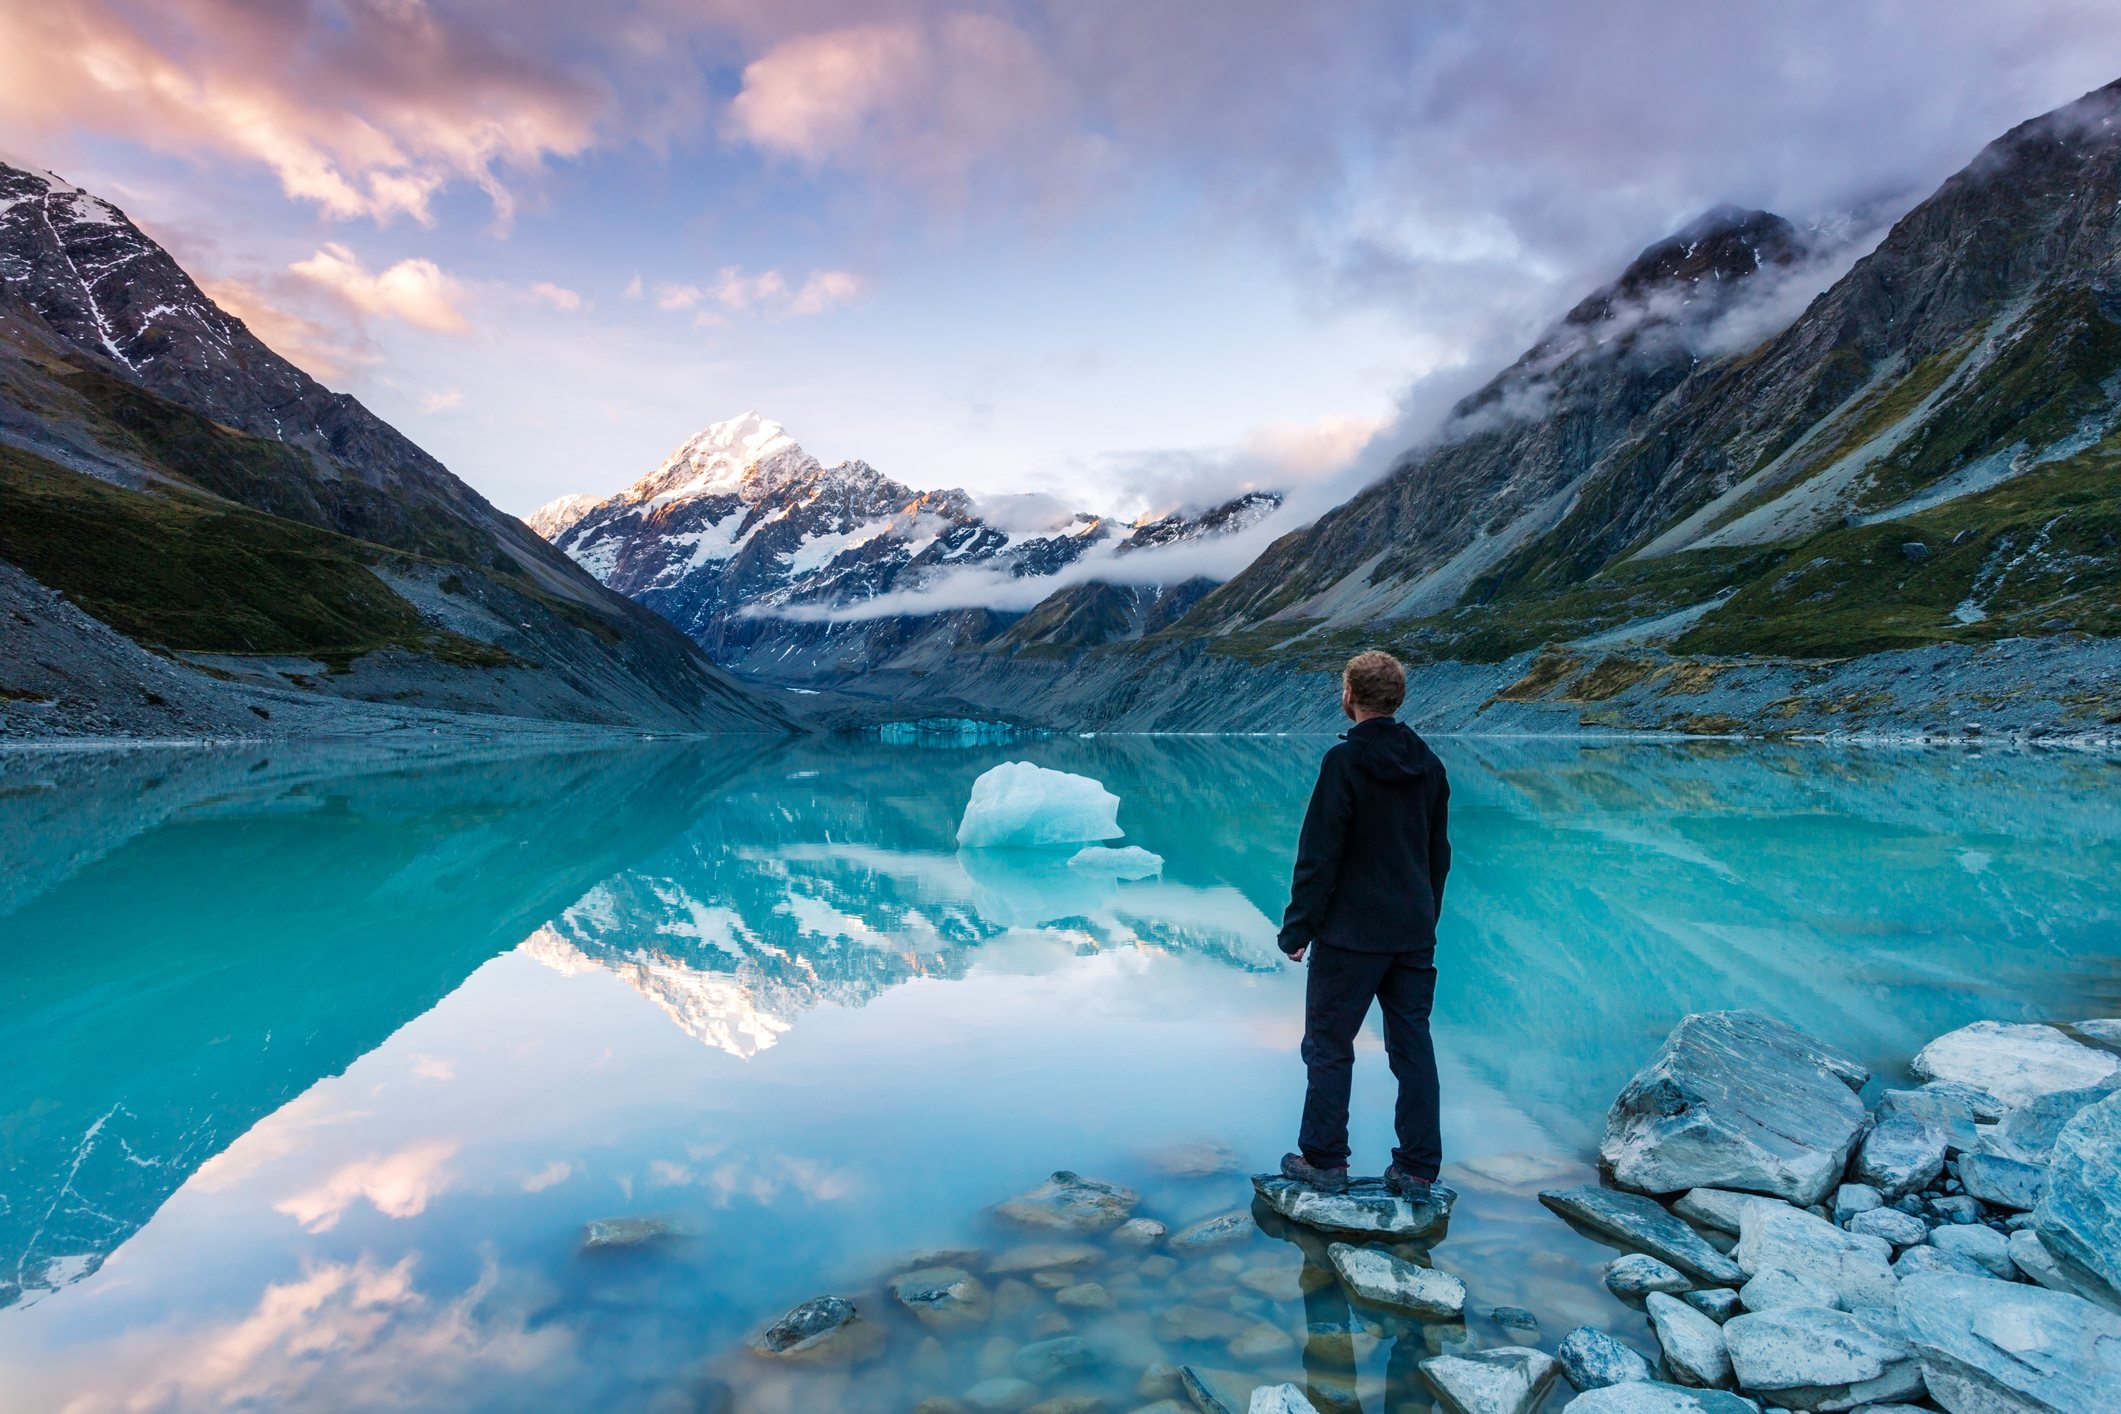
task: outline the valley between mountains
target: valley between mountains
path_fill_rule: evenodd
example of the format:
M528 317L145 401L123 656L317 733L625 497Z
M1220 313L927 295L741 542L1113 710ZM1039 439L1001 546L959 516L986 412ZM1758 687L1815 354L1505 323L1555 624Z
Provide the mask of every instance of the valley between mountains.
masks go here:
M1417 668L1406 717L1428 731L1924 737L1992 734L2107 741L2121 713L2121 83L2003 134L1793 316L1769 317L1828 254L1780 215L1722 207L1646 250L1351 499L1300 525L1278 487L1127 523L1047 501L922 488L857 460L827 468L756 412L713 423L624 490L588 487L515 521L391 428L273 354L111 206L48 175L1 168L0 585L13 615L0 662L7 732L176 735L251 730L311 701L667 731L780 731L961 715L1073 730L1301 731L1336 725L1331 675L1352 651L1382 645Z

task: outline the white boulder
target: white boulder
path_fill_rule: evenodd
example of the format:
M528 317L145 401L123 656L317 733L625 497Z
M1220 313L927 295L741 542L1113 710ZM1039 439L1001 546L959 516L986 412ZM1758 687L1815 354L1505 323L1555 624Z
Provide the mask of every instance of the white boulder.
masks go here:
M1734 1380L1722 1328L1709 1317L1668 1294L1652 1292L1646 1299L1647 1312L1670 1367L1681 1383L1698 1387L1729 1388Z
M1983 1020L1933 1039L1914 1057L1910 1068L1923 1079L1951 1081L1973 1086L2014 1107L2049 1093L2096 1086L2121 1069L2121 1059L2074 1041L2055 1028L2038 1024L2013 1024Z
M1749 1277L1774 1267L1834 1291L1845 1308L1891 1305L1896 1281L1889 1263L1892 1247L1885 1239L1842 1231L1825 1220L1798 1209L1759 1204L1745 1210L1740 1240L1731 1254Z

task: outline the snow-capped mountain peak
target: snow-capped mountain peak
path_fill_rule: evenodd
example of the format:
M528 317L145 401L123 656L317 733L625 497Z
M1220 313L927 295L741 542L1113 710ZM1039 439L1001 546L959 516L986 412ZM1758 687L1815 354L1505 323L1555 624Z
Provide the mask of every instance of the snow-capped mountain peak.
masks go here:
M627 504L650 503L657 506L695 497L733 494L752 502L792 483L811 478L823 469L779 424L748 411L736 417L709 425L680 445L658 469L622 493Z

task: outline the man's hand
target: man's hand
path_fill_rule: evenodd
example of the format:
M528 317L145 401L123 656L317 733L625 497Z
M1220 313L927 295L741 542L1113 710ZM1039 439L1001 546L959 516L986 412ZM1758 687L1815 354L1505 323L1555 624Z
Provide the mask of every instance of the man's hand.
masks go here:
M1285 954L1293 962L1302 962L1308 950L1307 944Z

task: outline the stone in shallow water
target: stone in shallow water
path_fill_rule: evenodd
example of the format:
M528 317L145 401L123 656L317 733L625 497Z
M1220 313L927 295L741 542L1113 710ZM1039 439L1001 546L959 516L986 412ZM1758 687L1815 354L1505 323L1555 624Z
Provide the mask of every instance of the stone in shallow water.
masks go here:
M1539 1327L1536 1317L1527 1309L1511 1306L1497 1306L1489 1309L1488 1315L1516 1345L1536 1345L1539 1338Z
M1833 1289L1847 1308L1891 1304L1895 1278L1888 1262L1892 1248L1884 1239L1844 1232L1823 1219L1796 1209L1756 1205L1746 1211L1743 1233L1733 1255L1749 1277L1773 1267Z
M927 1327L942 1333L960 1332L984 1323L992 1312L991 1294L982 1282L959 1267L924 1268L896 1276L886 1284L892 1295Z
M997 1205L997 1214L1026 1225L1071 1231L1102 1232L1125 1222L1139 1199L1139 1193L1121 1186L1080 1176L1070 1171L1058 1171L1035 1188Z
M1383 1252L1337 1243L1328 1246L1328 1258L1352 1295L1361 1301L1422 1319L1436 1320L1457 1319L1463 1315L1467 1293L1463 1280L1449 1273L1410 1263Z
M1822 1283L1799 1277L1780 1268L1766 1268L1751 1278L1739 1291L1740 1301L1746 1310L1754 1312L1791 1307L1816 1307L1830 1309L1844 1309L1844 1303L1839 1291Z
M1108 1310L1114 1308L1115 1302L1105 1287L1098 1283L1080 1283L1056 1290L1054 1299L1057 1305L1065 1308L1092 1310Z
M1904 1280L1916 1275L1944 1273L1991 1279L1994 1275L1980 1264L1965 1256L1935 1246L1923 1245L1907 1248L1895 1262L1892 1269L1896 1279Z
M2103 1286L2103 1299L2111 1301L2121 1289L2121 1094L2082 1109L2064 1127L2054 1145L2043 1193L2034 1211L2034 1225L2042 1243L2061 1268L2077 1280Z
M690 1234L688 1226L677 1219L665 1216L627 1216L593 1220L585 1225L583 1245L584 1250L596 1250L626 1248Z
M1852 1171L1859 1181L1875 1188L1888 1200L1925 1188L1942 1170L1946 1155L1946 1131L1903 1114L1883 1119L1864 1136Z
M1287 1357L1295 1351L1295 1341L1288 1333L1272 1325L1260 1323L1251 1326L1230 1342L1227 1348L1232 1358L1247 1364L1258 1364Z
M1169 1145L1149 1152L1146 1156L1152 1168L1167 1177L1184 1178L1202 1178L1241 1171L1241 1157L1226 1144L1211 1140L1199 1140Z
M1106 1405L1103 1400L1094 1396L1062 1396L1040 1401L1028 1407L1023 1414L1103 1414Z
M1155 1220L1136 1217L1121 1224L1112 1232L1111 1240L1123 1246L1146 1248L1152 1247L1164 1237L1168 1230L1165 1224Z
M1558 1344L1556 1355L1570 1384L1581 1393L1621 1383L1648 1381L1654 1370L1646 1358L1605 1332L1585 1325L1572 1331Z
M1849 1313L1816 1308L1788 1308L1736 1317L1722 1328L1738 1387L1765 1395L1769 1404L1784 1403L1775 1397L1777 1391L1798 1392L1799 1407L1848 1406L1868 1402L1868 1394L1897 1398L1920 1392L1915 1368L1907 1368L1915 1357L1912 1347L1885 1334ZM1810 1391L1831 1386L1846 1398L1819 1398Z
M1617 1296L1644 1296L1653 1291L1675 1294L1690 1290L1695 1284L1694 1280L1675 1268L1646 1254L1636 1253L1618 1258L1608 1265L1604 1278L1605 1286Z
M1241 1286L1275 1303L1288 1303L1301 1300L1305 1293L1300 1269L1280 1267L1259 1267L1242 1272L1236 1279Z
M2098 1018L2081 1021L2075 1024L2077 1030L2095 1039L2114 1045L2121 1045L2121 1018Z
M1647 1311L1670 1368L1681 1383L1701 1387L1726 1388L1732 1384L1732 1370L1721 1327L1709 1318L1667 1294L1653 1292L1646 1300Z
M1019 1378L1038 1384L1050 1383L1068 1376L1095 1368L1099 1362L1097 1351L1080 1337L1065 1336L1059 1338L1031 1343L1018 1348L1012 1358L1012 1369Z
M1714 1249L1692 1229L1647 1197L1588 1185L1574 1189L1541 1191L1539 1200L1550 1209L1621 1242L1640 1249L1694 1277L1712 1284L1734 1284L1744 1277L1738 1263Z
M2016 1270L2008 1254L2008 1239L2002 1234L1984 1225L1956 1225L1938 1229L1931 1237L1932 1244L1939 1250L1971 1260L1987 1270L1992 1275L2005 1280L2014 1279Z
M1206 1251L1248 1238L1257 1232L1257 1224L1248 1210L1235 1210L1193 1224L1172 1235L1165 1244L1169 1250L1184 1254Z
M1418 1368L1451 1408L1466 1414L1527 1414L1538 1407L1560 1372L1560 1365L1552 1356L1522 1346L1438 1357L1420 1361Z
M1201 1414L1248 1414L1251 1395L1261 1382L1255 1377L1232 1371L1188 1365L1180 1367L1180 1377L1185 1391Z
M1980 1021L1934 1039L1915 1056L1909 1067L1924 1079L1953 1081L1976 1087L2012 1108L2049 1093L2095 1086L2121 1070L2121 1062L2110 1054L2086 1046L2045 1025Z
M1994 1207L2020 1212L2034 1209L2044 1188L2047 1170L2044 1163L2031 1163L1993 1153L1973 1152L1960 1158L1960 1180L1966 1194Z
M1300 1388L1292 1383L1273 1386L1263 1386L1253 1391L1246 1414L1319 1414L1315 1407Z
M1930 1228L1919 1219L1897 1209L1881 1207L1857 1214L1847 1225L1846 1231L1881 1238L1897 1247L1913 1246L1930 1240Z
M1023 1380L1011 1377L998 1377L982 1381L964 1392L962 1399L965 1405L984 1414L1000 1414L1023 1409L1035 1400L1037 1392L1034 1386Z
M999 1253L989 1262L987 1270L990 1275L997 1275L1052 1270L1073 1270L1096 1265L1104 1261L1106 1253L1101 1249L1090 1244L1047 1243L1026 1245Z
M819 1365L849 1365L863 1363L882 1353L887 1337L884 1328L861 1318L852 1300L836 1296L821 1296L797 1305L749 1343L753 1352L763 1357L795 1363Z
M1446 1223L1455 1194L1442 1184L1431 1188L1438 1201L1418 1204L1390 1193L1380 1178L1353 1179L1344 1193L1326 1194L1277 1174L1256 1174L1250 1179L1257 1194L1268 1208L1295 1223L1330 1234L1386 1237L1398 1239L1422 1237Z
M1167 1308L1158 1315L1154 1324L1154 1337L1165 1344L1184 1341L1227 1341L1241 1334L1252 1322L1226 1310L1213 1310L1188 1304L1179 1304Z
M1711 1288L1680 1293L1680 1300L1721 1324L1743 1310L1738 1291L1728 1288Z
M1947 1410L2000 1414L2084 1414L2121 1408L2121 1318L2077 1297L2022 1284L1937 1274L1912 1277L1902 1284L1898 1309L1923 1366L1930 1395Z
M1666 1193L1698 1187L1739 1189L1770 1194L1804 1205L1817 1204L1840 1180L1866 1116L1853 1092L1869 1074L1849 1057L1772 1018L1748 1010L1693 1014L1680 1021L1652 1061L1625 1086L1609 1113L1599 1158L1618 1186L1642 1192Z
M1758 1406L1734 1394L1712 1389L1691 1389L1659 1382L1630 1382L1604 1387L1580 1395L1566 1406L1564 1414L1760 1414Z

